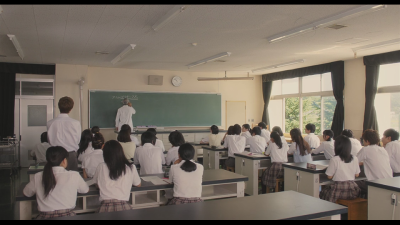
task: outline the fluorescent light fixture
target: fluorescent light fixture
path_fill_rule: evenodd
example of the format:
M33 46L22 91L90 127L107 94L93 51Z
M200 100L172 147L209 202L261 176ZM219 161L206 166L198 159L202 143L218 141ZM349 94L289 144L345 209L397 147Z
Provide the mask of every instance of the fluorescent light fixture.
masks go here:
M387 7L386 5L364 5L344 12L336 15L301 26L297 28L268 37L267 39L269 43L273 43L287 39L298 35L306 33L311 31L337 22L364 14L376 11L383 9Z
M395 44L400 44L400 38L398 38L396 39L390 40L382 42L366 45L358 47L352 49L354 53L358 52L359 51L382 47Z
M200 60L190 64L186 65L188 68L188 69L193 67L196 66L204 64L208 62L211 62L224 57L229 56L233 53L230 52L224 52L219 54Z
M130 52L134 49L136 45L135 44L131 44L125 49L117 56L110 62L113 64L115 64L116 63L122 59Z
M178 5L176 6L175 6L171 9L155 23L152 27L153 30L156 31L157 31L166 24L173 18L179 14L181 12L185 10L187 6L182 5Z
M24 54L20 45L15 35L9 34L7 34L7 35L12 42L15 47L18 54L21 59L23 60L24 56Z
M297 60L284 63L274 65L266 67L264 67L252 70L253 73L259 71L265 70L278 68L291 65L300 63L304 63L305 61L305 59L299 59L301 60Z

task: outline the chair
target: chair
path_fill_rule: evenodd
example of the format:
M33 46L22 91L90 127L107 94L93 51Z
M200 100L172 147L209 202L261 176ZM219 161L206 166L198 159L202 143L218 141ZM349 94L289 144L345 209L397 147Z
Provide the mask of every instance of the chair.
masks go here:
M233 167L226 167L226 171L227 170L231 172L235 173L235 168Z
M361 198L357 198L352 200L347 200L339 199L335 202L338 204L343 205L348 207L348 220L367 220L368 218L368 200L366 199Z
M278 192L283 190L279 190L279 186L282 182L283 184L284 179L282 178L277 178L276 180L276 184L274 192ZM266 193L270 193L270 189L267 185L266 189L267 187Z

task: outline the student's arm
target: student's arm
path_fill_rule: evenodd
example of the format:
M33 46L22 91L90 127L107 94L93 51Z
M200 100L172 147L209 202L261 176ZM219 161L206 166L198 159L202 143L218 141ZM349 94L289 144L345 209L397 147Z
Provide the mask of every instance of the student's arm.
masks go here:
M137 187L141 187L141 180L139 176L136 168L135 165L132 165L132 169L133 181L132 185Z
M83 178L86 179L88 178L87 174L85 169L83 167Z
M118 130L118 125L120 117L120 110L118 109L116 118L115 122L115 126L117 132Z
M271 154L271 149L273 148L272 145L269 145L267 148L266 152L265 150L265 155L268 156Z
M317 154L322 152L323 150L324 152L324 146L322 143L319 147L313 150L312 151L313 154Z
M309 154L311 154L312 150L308 142L304 141L304 146L305 146L308 153Z
M224 141L223 147L226 148L228 147L228 142L226 141ZM224 136L224 138L225 138L225 137Z
M31 197L36 194L35 185L35 179L32 179L25 187L23 190L23 194L27 197Z
M354 162L355 160L356 172L355 177L359 177L360 171L361 173L360 169L359 162L357 157L353 157Z
M169 171L169 179L170 183L173 183L174 174L173 173L174 170L172 166L171 167Z
M162 165L165 165L166 164L166 160L162 149L160 152L160 156L162 161Z
M363 147L357 154L357 156L356 156L359 162L359 165L362 166L364 161L365 161L366 157L366 154L364 152L365 148Z
M134 164L136 165L140 164L139 161L138 153L138 149L136 149L134 155Z
M77 178L75 179L77 179L79 183L78 184L78 188L77 192L80 193L87 193L89 191L89 187L88 185L79 174L80 173L76 173Z
M337 169L336 161L332 159L332 160L329 161L329 165L325 173L327 175L328 179L332 179Z

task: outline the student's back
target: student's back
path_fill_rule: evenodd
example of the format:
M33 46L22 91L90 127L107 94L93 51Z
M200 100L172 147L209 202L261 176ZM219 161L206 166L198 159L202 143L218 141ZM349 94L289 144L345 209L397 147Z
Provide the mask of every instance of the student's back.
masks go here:
M351 142L352 147L351 152L351 153L353 156L357 156L358 152L361 150L362 146L360 141L354 138L349 138Z
M320 141L319 137L313 133L309 133L308 135L304 137L304 140L311 146L309 147L315 149L319 147L321 142Z
M99 165L102 163L104 163L103 151L100 149L96 149L98 150L94 150L91 154L86 155L86 156L82 162L82 169L85 169L85 172L88 178L92 178L93 177L98 166Z
M37 162L38 163L46 162L46 152L49 147L51 147L50 143L44 142L36 145L33 149L31 153L31 156L36 156Z
M375 144L375 145L364 146L357 155L359 162L363 162L364 166L364 171L366 176L368 180L372 180L388 178L392 178L393 174L392 170L390 166L390 161L389 156L387 152L384 148L379 146Z
M294 159L294 163L306 162L310 162L314 161L312 159L311 153L309 153L306 151L305 150L305 155L302 155L301 156L299 147L296 142L292 143L288 151L289 154L293 154Z
M218 134L209 134L208 138L209 146L213 146L220 147L221 145L222 140L222 136Z
M238 135L227 135L225 139L224 146L228 148L228 154L230 157L234 157L234 153L240 153L244 151L245 150L246 142L246 138L242 136Z
M137 148L135 152L134 161L135 164L140 164L140 175L148 174L152 174L163 173L162 169L162 165L165 164L165 160L164 155L161 149L161 148L155 146L149 143L145 143L144 145Z

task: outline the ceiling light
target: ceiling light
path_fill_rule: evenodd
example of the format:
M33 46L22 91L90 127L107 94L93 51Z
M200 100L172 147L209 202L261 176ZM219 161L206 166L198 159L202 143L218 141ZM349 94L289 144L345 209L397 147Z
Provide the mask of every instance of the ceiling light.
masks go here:
M385 5L364 5L338 14L334 16L329 17L325 19L319 20L300 27L268 37L267 39L269 43L273 43L293 37L298 35L303 34L321 27L327 26L342 20L348 19L357 16L367 13L373 12L388 7Z
M278 68L291 65L300 63L304 63L305 61L305 59L299 59L301 60L297 60L284 63L274 65L266 67L264 67L252 70L253 73L259 71L265 70Z
M21 59L23 60L24 56L24 54L20 45L18 41L15 36L16 35L8 34L7 35L10 39L15 47L18 54Z
M382 42L366 45L354 48L352 48L352 49L354 53L354 57L356 58L356 53L359 51L368 50L370 49L382 47L395 44L400 44L400 38L395 39Z
M219 77L215 78L209 77L198 77L197 80L200 81L211 81L228 80L254 80L254 77L249 77L249 73L247 77L226 77L226 70L225 72L225 77Z
M117 56L110 62L113 64L115 64L116 63L122 59L130 52L134 49L136 45L135 44L131 44L125 49Z
M200 60L190 64L186 65L188 68L188 69L193 67L196 66L219 59L223 57L229 56L233 53L229 52L224 52L219 54Z
M179 5L175 6L171 9L155 23L152 27L153 30L156 31L158 30L166 24L174 17L176 16L181 12L185 10L187 6L186 6Z

